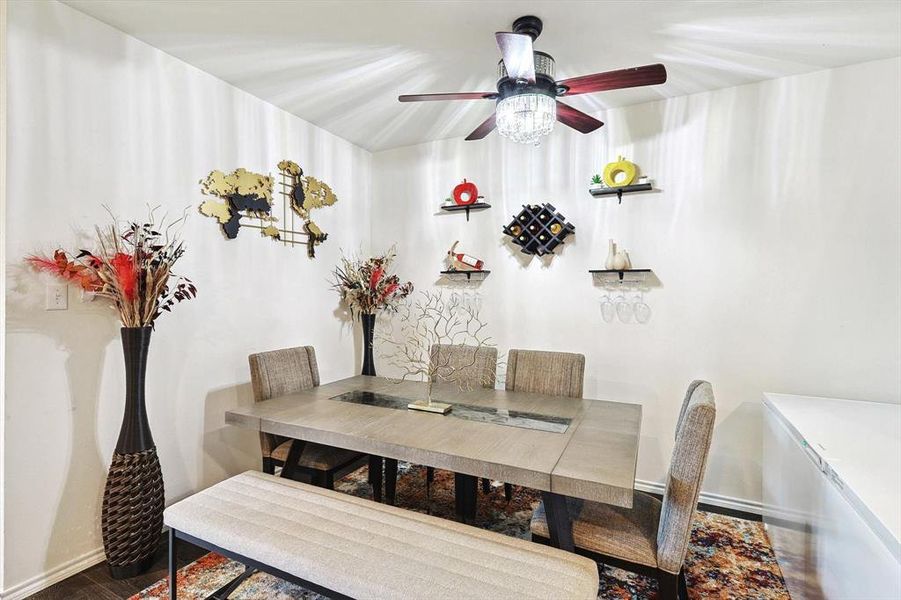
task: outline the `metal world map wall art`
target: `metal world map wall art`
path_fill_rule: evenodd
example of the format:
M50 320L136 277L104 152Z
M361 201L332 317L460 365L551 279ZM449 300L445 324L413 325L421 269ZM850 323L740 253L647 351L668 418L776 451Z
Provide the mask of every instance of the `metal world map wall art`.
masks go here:
M210 197L199 206L201 214L217 219L226 238L235 239L242 228L251 228L259 231L261 236L290 245L306 245L309 258L315 257L315 247L327 239L327 235L311 218L311 211L337 203L338 198L328 184L310 176L305 176L300 166L292 160L282 160L278 165L280 178L278 195L282 198L281 216L274 206L273 196L274 178L240 168L228 174L216 169L200 182L202 192Z

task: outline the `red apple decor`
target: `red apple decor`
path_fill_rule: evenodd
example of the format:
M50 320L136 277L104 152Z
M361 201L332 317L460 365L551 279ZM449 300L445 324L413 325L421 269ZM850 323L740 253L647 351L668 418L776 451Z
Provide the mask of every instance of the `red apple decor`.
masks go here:
M474 204L477 200L484 197L478 195L478 189L475 184L464 179L463 182L454 187L452 195L455 204L462 206Z

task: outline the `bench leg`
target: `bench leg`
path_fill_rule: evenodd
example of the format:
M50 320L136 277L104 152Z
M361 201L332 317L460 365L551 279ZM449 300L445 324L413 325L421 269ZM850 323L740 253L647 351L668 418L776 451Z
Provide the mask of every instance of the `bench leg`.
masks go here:
M271 475L275 475L275 465L274 460L270 457L263 457L262 462L262 468L263 472Z
M491 491L491 481L487 478L482 478L481 481L481 485L483 494L489 494Z
M427 499L430 499L431 487L432 482L433 484L434 476L434 467L426 467L426 485Z
M292 440L288 455L282 468L281 477L292 479L299 464L300 459L304 449L306 442L302 440L297 440Z
M513 494L513 489L512 484L508 483L504 483L504 490L505 500L509 502L512 498Z
M562 495L550 492L542 491L542 498L545 509L549 533L550 545L574 553L574 546L571 517L568 512L567 498Z
M397 460L395 459L385 458L385 494L386 502L390 505L395 505L396 491L396 484L398 471Z
M176 530L170 528L168 542L168 561L169 583L169 600L177 600L177 545Z
M372 485L373 491L373 500L376 502L381 502L382 498L382 483L383 461L382 457L373 455L370 455L369 460L369 480Z

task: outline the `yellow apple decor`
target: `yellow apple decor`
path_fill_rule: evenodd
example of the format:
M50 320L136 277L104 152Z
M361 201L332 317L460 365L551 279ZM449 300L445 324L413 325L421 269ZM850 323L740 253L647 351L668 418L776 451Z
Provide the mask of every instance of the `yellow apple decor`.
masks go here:
M611 188L624 187L632 184L636 177L637 172L637 168L635 164L626 160L622 156L618 156L617 161L609 163L605 166L603 173L603 179L606 185Z

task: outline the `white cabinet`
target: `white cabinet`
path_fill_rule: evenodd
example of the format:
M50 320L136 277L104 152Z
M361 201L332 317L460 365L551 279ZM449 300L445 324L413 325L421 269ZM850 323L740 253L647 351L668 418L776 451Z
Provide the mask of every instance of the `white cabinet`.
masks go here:
M792 598L867 599L901 599L901 543L898 538L901 527L901 406L896 405L773 394L766 394L764 400L763 481L764 521Z

